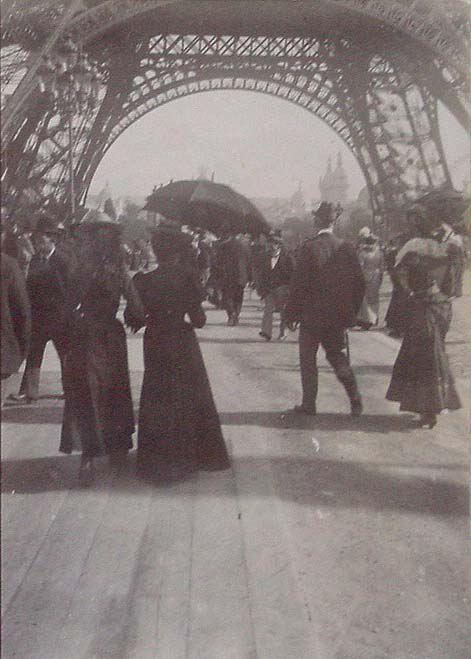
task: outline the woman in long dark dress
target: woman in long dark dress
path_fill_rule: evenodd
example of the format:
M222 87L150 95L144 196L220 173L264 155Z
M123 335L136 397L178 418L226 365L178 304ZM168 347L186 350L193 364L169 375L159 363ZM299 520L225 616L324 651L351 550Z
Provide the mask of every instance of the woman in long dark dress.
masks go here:
M70 340L64 363L64 382L65 402L60 451L66 453L82 449L82 458L79 476L82 483L86 484L94 479L93 459L107 453L112 464L121 464L132 447L132 435L135 429L129 375L125 329L116 316L122 295L126 298L128 307L132 309L135 318L144 318L144 312L125 264L125 256L122 249L119 225L105 221L81 225L77 230L76 245L81 268L74 279L75 292L79 301L78 306L71 311Z
M451 297L454 291L454 257L449 243L442 242L443 230L433 210L418 205L415 212L421 236L408 241L396 256L396 274L404 290L409 293L410 316L401 347L393 369L392 377L386 398L400 403L400 409L420 414L420 425L431 428L435 426L438 414L445 409L460 409L460 402L449 366L445 349L445 338L450 325L452 314Z
M138 273L133 279L146 311L146 329L144 339L144 376L140 404L137 461L140 474L152 475L173 466L183 470L208 469L227 469L230 464L204 363L194 329L202 327L207 319L201 305L205 296L196 270L192 264L191 246L184 233L162 227L154 232L152 242L158 265L156 269L146 274ZM139 327L128 308L125 316L130 326ZM184 321L187 315L190 322Z

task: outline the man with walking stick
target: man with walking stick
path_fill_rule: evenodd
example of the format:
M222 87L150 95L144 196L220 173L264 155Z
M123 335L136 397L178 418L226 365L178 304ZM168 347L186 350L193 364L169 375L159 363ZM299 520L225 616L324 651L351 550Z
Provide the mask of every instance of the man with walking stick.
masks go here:
M298 257L291 284L289 297L285 309L285 319L290 330L300 326L299 343L302 389L303 395L301 404L295 406L294 411L315 416L318 385L318 373L316 359L318 349L321 344L338 379L343 385L349 398L352 416L360 416L362 412L362 403L355 377L345 351L346 328L353 326L365 292L365 284L361 268L353 246L333 235L334 214L332 204L323 202L313 214L315 225L318 230L317 236L305 242Z

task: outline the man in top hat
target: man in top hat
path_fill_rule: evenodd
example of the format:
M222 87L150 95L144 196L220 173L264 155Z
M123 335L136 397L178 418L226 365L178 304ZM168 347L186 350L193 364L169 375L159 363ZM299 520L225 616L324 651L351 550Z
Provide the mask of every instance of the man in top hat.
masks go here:
M339 381L343 384L350 401L352 416L359 416L362 411L361 398L354 375L345 352L345 329L353 325L365 292L364 277L353 246L333 235L334 213L332 204L323 201L313 216L318 233L315 238L306 241L300 251L294 272L285 311L285 318L291 330L299 323L300 327L299 344L303 398L300 405L295 406L294 411L312 415L316 415L316 401L318 386L318 374L316 360L318 348L322 345Z
M36 401L39 396L39 385L40 369L47 344L51 339L62 363L67 345L67 310L72 302L69 298L69 283L72 266L70 255L61 252L57 246L64 229L49 216L41 215L31 236L35 252L30 263L26 282L31 305L32 324L31 341L19 395L10 397L15 401L30 403Z

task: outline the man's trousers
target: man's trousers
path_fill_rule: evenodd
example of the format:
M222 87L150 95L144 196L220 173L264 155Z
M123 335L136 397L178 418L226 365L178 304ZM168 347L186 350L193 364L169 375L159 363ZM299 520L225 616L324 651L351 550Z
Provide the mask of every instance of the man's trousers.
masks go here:
M345 352L345 328L337 327L306 328L301 325L299 336L299 347L302 387L303 394L302 403L303 407L310 410L315 410L318 388L317 352L320 345L325 349L327 359L331 365L338 379L343 385L351 402L356 402L360 400L360 396L354 375Z
M269 292L264 299L264 310L262 319L261 330L262 333L271 338L273 329L273 315L276 311L281 313L279 332L280 336L284 336L285 325L282 312L285 303L289 294L289 286L281 286Z
M40 326L40 321L33 322L31 340L30 346L26 362L25 369L20 387L20 394L24 394L28 399L37 400L39 396L39 390L40 370L45 350L47 343L51 340L58 354L61 365L61 372L67 348L67 338L63 332L51 330Z
M222 300L223 308L226 310L229 320L238 321L239 315L242 307L244 291L244 286L238 285L224 285L222 289Z

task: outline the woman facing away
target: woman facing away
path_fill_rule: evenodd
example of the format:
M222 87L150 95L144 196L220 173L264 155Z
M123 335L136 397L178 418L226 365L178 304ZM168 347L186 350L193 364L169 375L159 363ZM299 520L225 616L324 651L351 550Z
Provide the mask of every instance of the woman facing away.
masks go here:
M75 233L77 254L80 267L74 279L75 293L79 300L77 307L71 312L69 344L64 363L64 382L65 402L60 451L68 453L81 448L82 456L79 477L82 484L87 484L94 479L94 459L107 453L111 464L122 464L132 446L132 435L135 429L128 367L126 337L122 323L116 317L122 295L135 318L144 318L144 312L125 264L125 254L121 246L121 226L105 221L80 224Z
M444 409L460 409L460 402L449 366L445 350L445 338L451 322L456 262L454 256L452 243L445 241L446 233L438 208L417 204L415 208L415 219L420 236L409 240L397 254L395 271L402 288L408 293L410 314L401 347L393 368L392 378L385 398L401 403L399 409L420 414L420 426L432 428L436 425L437 415Z
M357 321L361 328L367 330L374 325L378 325L379 317L380 293L380 289L383 278L384 268L384 257L377 237L368 230L368 233L360 234L359 245L357 254L364 277L365 281L365 295L359 312Z
M138 473L148 476L174 469L188 471L203 469L227 469L230 464L204 363L194 329L204 326L206 319L201 303L205 297L196 269L188 236L173 228L162 226L153 232L152 245L158 264L156 269L147 273L137 273L133 280L146 311L144 346L144 376L140 404L137 459ZM125 313L126 321L136 330L144 324L136 317L129 306Z

